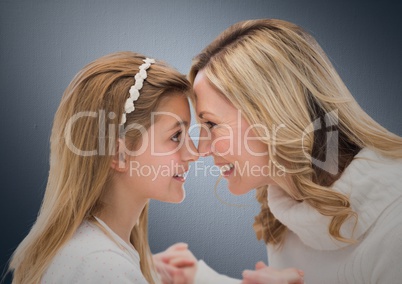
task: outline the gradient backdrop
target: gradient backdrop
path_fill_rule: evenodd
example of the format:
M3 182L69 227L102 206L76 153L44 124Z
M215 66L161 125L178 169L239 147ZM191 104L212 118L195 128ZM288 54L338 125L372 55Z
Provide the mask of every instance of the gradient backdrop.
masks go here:
M39 0L0 0L0 121L1 125L0 202L0 269L3 269L12 252L27 233L36 217L46 185L49 154L49 138L53 117L63 92L76 72L89 62L108 53L124 50L133 50L168 62L183 73L187 73L193 57L222 31L237 21L255 18L278 18L291 21L302 26L313 34L327 53L354 96L366 111L390 130L402 136L402 30L401 3L397 1L380 2L356 1L287 1L273 0L177 1L155 0L151 1ZM239 278L243 269L252 268L258 260L267 261L265 246L256 240L252 227L253 219L260 207L254 199L254 192L242 197L230 196L223 181L214 192L215 177L192 168L186 183L187 198L181 205L175 205L152 202L150 216L150 243L153 252L157 252L178 241L188 242L195 255L203 259L219 272ZM206 168L211 166L211 159L204 159Z

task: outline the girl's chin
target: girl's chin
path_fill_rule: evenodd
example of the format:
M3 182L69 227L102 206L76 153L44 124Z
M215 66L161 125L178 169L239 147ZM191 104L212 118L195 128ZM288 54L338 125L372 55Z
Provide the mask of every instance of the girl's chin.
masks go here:
M170 203L174 203L178 204L183 202L185 198L185 192L183 188L182 188L180 193L175 193L174 195L172 194L166 202Z
M183 196L173 201L172 202L172 203L179 204L183 202L185 198L184 194Z
M171 198L167 200L162 200L162 202L174 204L179 204L183 202L185 198L183 197L181 198Z

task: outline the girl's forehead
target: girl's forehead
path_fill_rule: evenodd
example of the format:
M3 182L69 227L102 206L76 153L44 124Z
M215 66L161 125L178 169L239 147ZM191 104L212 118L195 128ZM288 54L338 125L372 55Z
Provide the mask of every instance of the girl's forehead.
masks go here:
M185 96L172 96L167 99L161 104L157 110L152 113L151 119L154 119L154 123L155 122L159 121L171 124L176 124L178 123L183 124L189 123L191 118L189 105L188 100Z

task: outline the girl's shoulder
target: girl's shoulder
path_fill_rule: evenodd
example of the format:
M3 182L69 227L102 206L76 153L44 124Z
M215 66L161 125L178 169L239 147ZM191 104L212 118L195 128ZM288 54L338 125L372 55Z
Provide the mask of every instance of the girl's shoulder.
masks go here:
M145 282L140 282L144 279L141 272L139 261L128 254L115 242L106 235L99 227L88 221L84 221L72 237L60 250L56 255L42 278L42 282L47 283L79 283L91 280L91 284L96 279L101 282L108 281L119 283L125 283L123 278L132 279L138 279L137 283L147 283Z
M88 221L83 221L69 241L61 247L55 258L70 258L79 259L95 252L107 251L111 251L120 252L121 250L117 244L105 234L102 230L92 223Z

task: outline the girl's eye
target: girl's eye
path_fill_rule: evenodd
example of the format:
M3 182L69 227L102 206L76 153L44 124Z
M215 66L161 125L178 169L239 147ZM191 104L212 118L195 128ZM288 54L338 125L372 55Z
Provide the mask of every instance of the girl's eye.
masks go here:
M211 129L217 125L217 124L214 123L210 121L206 121L205 123L209 129Z
M171 138L172 141L175 142L180 142L180 138L182 133L181 129L180 131L176 132Z

